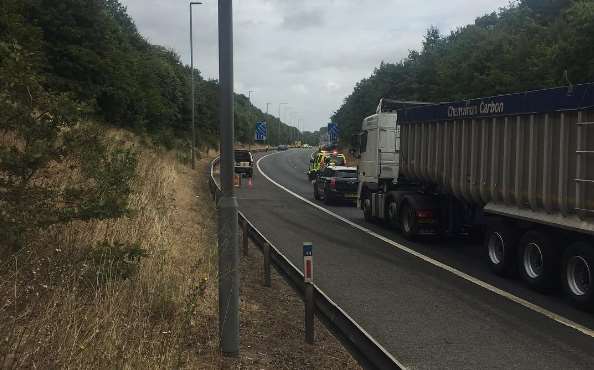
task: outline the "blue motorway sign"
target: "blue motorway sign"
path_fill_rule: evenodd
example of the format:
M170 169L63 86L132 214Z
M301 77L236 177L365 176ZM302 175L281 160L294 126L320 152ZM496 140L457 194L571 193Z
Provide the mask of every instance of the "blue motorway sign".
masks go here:
M313 245L312 247L312 243L308 242L304 242L303 245L303 255L304 257L311 256L313 255L312 251Z
M328 134L330 142L334 143L338 142L339 129L337 124L335 123L328 123Z
M256 141L265 141L267 138L267 125L265 121L261 121L256 123L255 138Z

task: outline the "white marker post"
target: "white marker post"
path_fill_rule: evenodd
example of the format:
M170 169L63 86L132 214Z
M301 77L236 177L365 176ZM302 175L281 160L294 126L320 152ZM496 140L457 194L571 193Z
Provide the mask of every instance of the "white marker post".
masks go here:
M304 270L305 294L305 335L306 343L310 344L314 344L314 298L313 275L313 246L311 242L304 242L303 245Z

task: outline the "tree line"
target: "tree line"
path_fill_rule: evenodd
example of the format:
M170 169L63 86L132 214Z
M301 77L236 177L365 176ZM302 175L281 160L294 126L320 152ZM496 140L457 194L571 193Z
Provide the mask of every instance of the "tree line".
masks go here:
M142 37L119 0L1 0L0 8L0 259L35 242L43 244L43 231L72 222L115 218L130 215L129 196L132 192L139 152L128 142L115 142L106 127L121 127L135 132L167 148L189 149L191 115L190 70L172 50L150 43ZM218 81L204 79L196 69L197 144L202 148L216 148L218 144ZM253 142L256 121L266 119L269 125L297 138L296 130L255 108L244 95L236 95L235 118L237 140L244 143ZM272 135L270 144L284 139L285 135Z
M119 0L2 0L0 19L1 42L15 44L35 57L36 72L44 81L44 86L48 91L68 94L76 101L86 106L89 119L148 134L158 141L170 147L181 140L188 145L191 119L190 67L183 64L175 52L165 47L151 44L138 31L133 21ZM195 72L198 145L216 147L218 142L218 118L217 107L218 81L203 78L197 68ZM236 94L235 118L236 139L241 142L253 142L256 121L266 119L270 126L279 127L278 119L254 107L245 96ZM281 127L287 132L294 129L280 122Z
M474 23L457 29L448 35L442 35L436 27L428 28L420 51L412 50L407 57L397 62L382 62L369 77L358 82L351 93L333 115L332 121L338 123L342 142L349 142L352 135L360 130L362 119L374 112L380 98L387 97L403 100L434 102L451 101L594 81L594 2L590 0L521 0L497 11L477 18Z

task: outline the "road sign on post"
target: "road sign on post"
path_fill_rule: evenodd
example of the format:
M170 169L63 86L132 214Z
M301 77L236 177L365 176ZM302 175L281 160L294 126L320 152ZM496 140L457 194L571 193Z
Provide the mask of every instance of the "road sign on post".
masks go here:
M311 242L304 242L303 245L304 270L304 281L307 283L313 283L313 250L312 252L313 247Z
M328 123L328 131L329 141L332 143L337 143L338 141L339 129L337 124L335 123Z
M265 141L267 138L267 125L266 121L256 122L255 139L257 141Z

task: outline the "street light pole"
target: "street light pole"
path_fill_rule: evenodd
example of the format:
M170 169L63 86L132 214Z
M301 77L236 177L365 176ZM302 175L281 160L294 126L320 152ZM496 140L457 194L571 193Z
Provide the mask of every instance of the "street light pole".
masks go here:
M266 123L267 127L267 132L266 139L267 147L269 146L270 142L270 132L268 132L268 123ZM272 104L268 102L266 103L266 107L265 122L266 120L268 115L269 107Z
M283 133L285 143L288 144L289 139L288 139L290 132L291 118L292 110L293 109L289 108L285 110L285 114L287 129L286 133Z
M219 111L221 146L220 165L220 177L222 192L218 205L218 233L219 249L218 258L219 298L219 321L220 347L224 356L235 356L239 354L239 257L237 227L238 223L237 200L234 194L234 107L233 84L233 33L232 0L218 0L219 59L219 100Z
M296 111L292 110L290 114L290 123L288 135L288 142L290 142L293 140L294 140L293 132L295 127L295 122L296 118L299 113L300 112Z
M287 105L289 103L284 102L280 102L278 106L278 117L279 121L277 134L277 138L279 145L280 143L280 135L282 119L281 118L281 108L283 105Z
M192 114L192 132L191 155L191 168L195 170L195 151L196 141L195 118L195 87L194 80L193 45L192 6L195 5L201 5L201 2L194 1L189 3L190 23L190 38L191 60L191 82Z
M248 90L248 99L251 105L251 94L254 92L256 92L252 90Z

